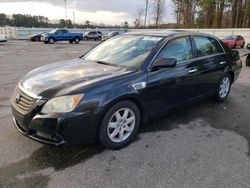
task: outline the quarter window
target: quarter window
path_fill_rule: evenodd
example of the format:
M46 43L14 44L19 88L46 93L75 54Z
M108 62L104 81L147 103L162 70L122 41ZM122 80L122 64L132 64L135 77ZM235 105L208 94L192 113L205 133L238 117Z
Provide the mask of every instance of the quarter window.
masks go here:
M180 38L174 39L167 43L166 45L161 51L158 55L156 59L167 58L176 58L177 60L177 62L188 60L192 58L192 51L190 39L189 37L182 37Z
M221 53L223 53L223 51L220 45L216 39L208 37L203 37L195 36L194 39L197 49L197 56L200 57L216 54Z

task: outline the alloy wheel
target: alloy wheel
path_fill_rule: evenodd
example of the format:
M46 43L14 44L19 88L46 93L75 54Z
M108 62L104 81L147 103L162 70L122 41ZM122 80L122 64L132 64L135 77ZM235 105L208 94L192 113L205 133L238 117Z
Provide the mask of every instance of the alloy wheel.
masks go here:
M225 98L228 94L230 89L230 81L229 77L225 77L221 82L220 85L219 94L221 98Z
M110 140L116 143L119 143L125 141L132 133L135 127L136 119L135 113L130 109L128 108L124 108L117 110L111 117L108 124L107 129L108 136Z

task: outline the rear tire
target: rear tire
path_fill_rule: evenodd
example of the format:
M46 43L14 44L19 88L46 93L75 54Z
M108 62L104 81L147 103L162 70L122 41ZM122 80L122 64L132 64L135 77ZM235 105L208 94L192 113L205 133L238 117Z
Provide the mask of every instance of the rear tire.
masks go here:
M133 103L129 101L122 101L112 106L106 113L104 117L100 126L99 133L99 140L102 145L107 148L115 150L120 149L128 145L132 142L138 131L140 124L140 112L137 106Z
M39 37L35 37L34 41L36 42L40 41L40 38Z
M79 45L80 39L76 37L74 40L74 41L77 45L78 43Z
M215 96L215 100L219 102L225 101L228 96L230 92L232 83L232 79L230 75L228 74L226 74L220 81L217 86Z
M250 66L250 55L248 55L246 59L246 66Z

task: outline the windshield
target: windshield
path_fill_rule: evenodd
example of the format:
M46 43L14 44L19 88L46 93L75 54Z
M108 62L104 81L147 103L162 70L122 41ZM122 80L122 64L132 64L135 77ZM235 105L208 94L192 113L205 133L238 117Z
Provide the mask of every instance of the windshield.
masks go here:
M228 36L224 37L224 40L234 40L238 37L234 36Z
M114 65L118 66L139 67L146 59L150 53L153 48L164 38L162 37L155 37L141 36L127 35L123 35L111 39L102 43L84 56L84 58L88 61L101 62L105 62Z
M58 30L56 29L53 30L48 33L54 33Z

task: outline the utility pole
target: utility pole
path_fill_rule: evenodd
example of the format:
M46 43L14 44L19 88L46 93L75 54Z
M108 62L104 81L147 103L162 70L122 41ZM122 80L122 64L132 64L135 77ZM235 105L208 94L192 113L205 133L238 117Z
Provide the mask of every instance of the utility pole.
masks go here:
M75 27L75 10L73 10L73 19L74 29Z
M147 18L148 8L149 0L145 0L146 5L145 10L145 15L144 26L146 29L147 23Z
M67 4L66 0L64 0L65 4L65 21L67 21Z

